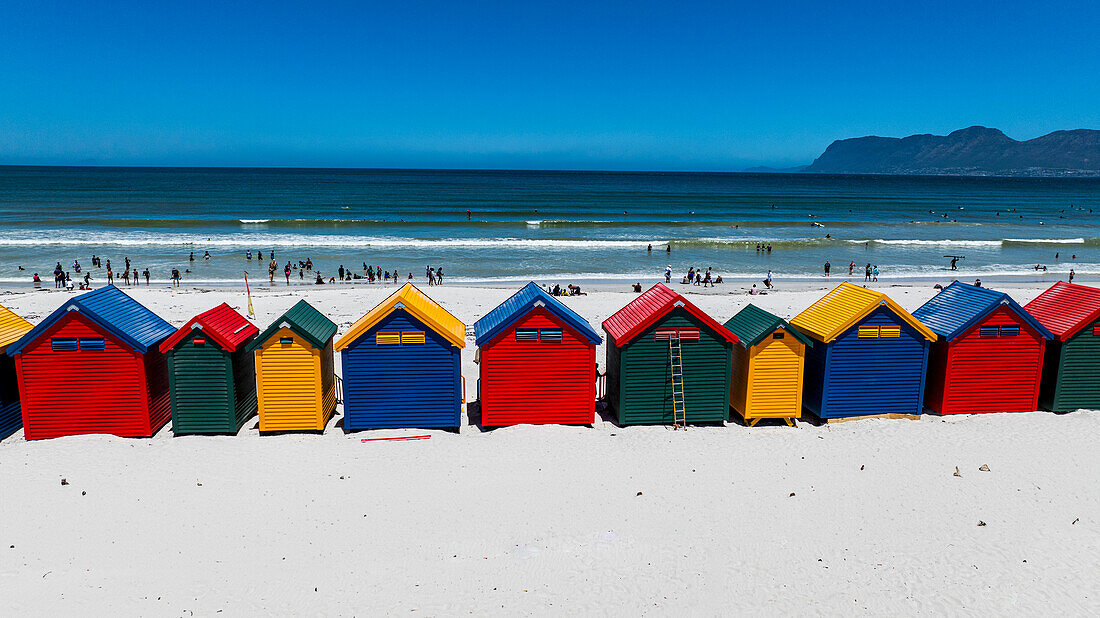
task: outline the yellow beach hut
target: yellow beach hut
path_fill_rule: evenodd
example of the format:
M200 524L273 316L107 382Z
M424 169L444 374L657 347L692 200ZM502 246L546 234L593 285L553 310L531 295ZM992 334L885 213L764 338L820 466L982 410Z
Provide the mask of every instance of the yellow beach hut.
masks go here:
M337 399L334 369L333 339L338 326L304 300L300 300L251 342L248 349L254 352L259 422L259 430L263 432L294 431L323 431L335 410Z
M793 420L801 418L802 392L806 347L814 345L810 339L790 327L786 320L750 304L723 325L737 336L740 342L733 350L730 406L752 427L765 418L778 418L793 426Z

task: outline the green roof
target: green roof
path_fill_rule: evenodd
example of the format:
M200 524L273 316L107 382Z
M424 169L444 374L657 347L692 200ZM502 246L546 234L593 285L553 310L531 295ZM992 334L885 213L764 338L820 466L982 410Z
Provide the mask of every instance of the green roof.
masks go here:
M812 341L797 330L792 328L785 320L750 303L723 325L737 336L742 345L748 348L758 344L777 329L781 328L806 345L812 347Z
M269 327L253 340L247 349L254 350L262 345L285 325L318 348L324 348L334 336L338 329L337 325L313 307L303 299L297 303L272 323Z

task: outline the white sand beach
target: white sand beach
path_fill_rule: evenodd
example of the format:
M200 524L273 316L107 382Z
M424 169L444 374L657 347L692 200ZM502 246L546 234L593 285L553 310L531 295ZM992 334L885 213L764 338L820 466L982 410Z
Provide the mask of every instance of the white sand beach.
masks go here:
M918 421L869 419L831 425L704 426L677 432L668 427L620 427L598 416L593 427L521 426L484 431L466 423L459 432L408 430L342 433L338 414L324 435L259 435L252 420L237 437L173 437L169 425L151 440L92 435L26 443L19 432L0 443L0 589L7 615L416 615L617 614L1095 615L1100 612L1100 411L922 417ZM303 296L345 329L396 288L379 284L253 288L256 322L262 328ZM803 283L763 296L748 297L739 283L711 290L673 286L721 322L751 301L786 318L802 310L843 278L831 282ZM245 310L243 288L172 289L157 285L126 290L175 325L223 301ZM423 289L469 326L519 287L440 287ZM596 286L588 295L562 299L595 326L635 296L619 286ZM71 293L13 288L0 302L33 322L43 319ZM880 282L879 286L910 311L932 296L931 283ZM1023 281L999 286L1024 303L1050 285ZM471 399L477 374L470 332L462 365ZM361 438L426 434L430 440L362 443Z

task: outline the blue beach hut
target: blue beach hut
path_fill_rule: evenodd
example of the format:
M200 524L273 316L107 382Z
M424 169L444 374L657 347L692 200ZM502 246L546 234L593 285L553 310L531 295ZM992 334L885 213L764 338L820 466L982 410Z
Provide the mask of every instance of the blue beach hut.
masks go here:
M932 331L884 294L844 282L790 321L791 325L818 342L806 352L803 406L820 419L893 414L917 415L922 412L929 345L937 337Z
M465 325L409 282L402 287L360 319L336 343L335 349L340 352L342 363L345 430L415 427L432 428L460 427L463 391L459 352L465 345Z

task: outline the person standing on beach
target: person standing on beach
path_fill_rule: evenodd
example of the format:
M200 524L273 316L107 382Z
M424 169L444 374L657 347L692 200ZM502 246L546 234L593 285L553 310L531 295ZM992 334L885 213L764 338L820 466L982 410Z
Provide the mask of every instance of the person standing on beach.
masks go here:
M147 287L150 283L150 272L148 268L144 268L143 275L147 285Z
M878 277L879 271L877 265L874 265L872 271L872 282L876 282L878 281Z
M113 284L113 272L110 265L110 261L108 259L107 264L107 280L109 285Z
M341 282L344 280L344 276L345 270L344 266L341 264L338 269L338 277Z
M767 273L766 277L764 281L765 285L768 289L773 289L773 272L770 268Z
M273 284L274 275L278 268L278 265L274 258L272 258L269 263L268 267L269 273L269 283Z
M1068 281L1070 283L1072 283L1075 276L1075 270L1071 268L1070 272L1069 270Z
M869 262L865 267L865 277L864 281L866 282L870 281L871 277L871 265Z
M671 280L671 276L672 272L671 269L671 265L667 265L666 267L665 276L665 282L670 284Z
M825 277L829 277L830 276L831 264L827 259L824 265L824 273Z
M181 278L180 272L177 268L173 268L171 272L172 279L172 283L173 287L179 287Z
M129 271L131 262L129 258L125 256L124 260L125 264L125 270Z
M441 267L436 270L436 285L442 285L443 281L443 277L444 275L442 267Z
M291 264L288 260L284 268L284 274L286 279L286 283L289 287L290 276L292 268L291 269Z
M854 268L855 266L854 261L850 261L849 268L849 278L853 277L854 272Z
M63 268L61 267L60 262L57 262L54 270L55 284L55 288L59 288L63 286L62 280Z

